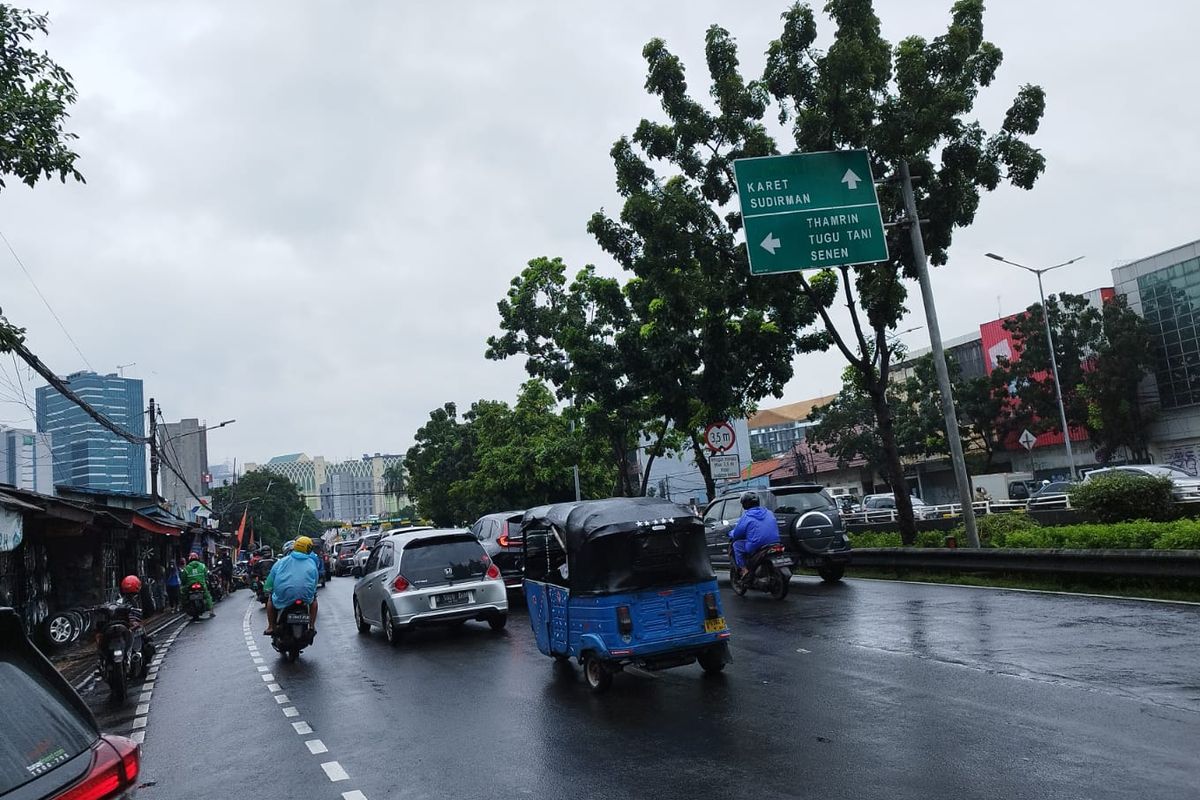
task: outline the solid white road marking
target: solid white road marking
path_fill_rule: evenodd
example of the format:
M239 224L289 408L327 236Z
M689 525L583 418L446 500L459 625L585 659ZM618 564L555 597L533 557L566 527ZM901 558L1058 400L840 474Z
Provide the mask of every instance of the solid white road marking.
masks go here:
M331 781L336 782L349 779L349 775L337 761L323 762L321 766Z
M299 710L294 707L283 707L283 712L286 717L294 717L299 716Z
M293 722L292 725L297 734L305 735L313 733L311 726L306 722L300 721L302 722Z
M343 800L367 800L366 796L359 790L355 790L343 793L342 794Z
M328 750L324 743L319 739L312 739L305 742L311 754L320 754L328 752Z

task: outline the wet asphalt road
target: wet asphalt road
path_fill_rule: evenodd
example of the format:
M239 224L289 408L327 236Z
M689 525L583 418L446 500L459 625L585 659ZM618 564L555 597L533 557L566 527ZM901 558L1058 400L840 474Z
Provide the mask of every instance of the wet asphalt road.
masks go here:
M261 635L265 615L244 590L218 605L218 617L186 625L166 654L145 709L143 798L439 798L783 798L1200 798L1200 607L856 580L830 587L802 576L782 604L763 596L723 597L732 632L735 660L720 677L704 676L696 665L647 676L619 675L607 695L591 696L574 669L559 667L536 651L526 617L518 605L504 634L472 622L457 630L416 632L393 650L377 631L360 637L351 621L351 579L337 579L321 592L320 636L295 665L283 663ZM119 708L107 703L102 685L89 698L110 731L128 732L139 694Z

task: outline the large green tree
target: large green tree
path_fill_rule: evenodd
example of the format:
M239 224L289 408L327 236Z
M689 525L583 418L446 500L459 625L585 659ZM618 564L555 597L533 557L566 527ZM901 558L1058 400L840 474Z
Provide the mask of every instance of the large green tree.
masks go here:
M1142 318L1129 308L1124 297L1115 297L1097 309L1083 296L1066 293L1047 297L1045 313L1039 302L1004 323L1014 343L1014 358L1002 361L993 372L997 393L1006 393L1010 387L1015 395L1006 406L1014 419L1013 430L1026 427L1037 433L1062 429L1054 380L1051 370L1044 315L1048 313L1068 426L1086 430L1096 450L1097 460L1104 462L1120 455L1137 462L1149 460L1148 428L1153 416L1139 397L1139 385L1154 363L1153 341Z
M297 486L287 477L264 470L255 470L240 477L237 483L214 488L212 492L212 506L214 513L220 520L220 529L228 532L236 530L245 511L257 543L270 545L278 551L285 541L293 539L298 535L319 535L324 528L324 523L317 519L307 505Z
M70 145L77 135L64 130L69 108L77 98L72 76L46 53L32 47L35 40L48 34L49 21L46 16L0 3L0 190L7 189L6 178L14 177L32 188L39 180L56 176L65 183L68 178L83 182L84 178L74 165L78 157ZM0 352L9 352L13 344L23 341L24 330L0 318Z
M642 120L632 135L619 140L611 150L623 205L617 219L598 211L587 226L601 247L632 276L624 287L631 317L631 342L627 363L635 384L653 382L652 417L662 419L683 436L704 478L710 499L716 492L701 435L707 423L749 415L760 398L779 395L793 373L793 359L802 330L815 319L815 311L800 290L800 279L790 275L751 279L745 249L736 237L741 218L730 207L735 191L731 163L739 158L774 154L775 146L762 123L768 100L762 84L742 78L735 42L727 31L714 25L707 31L705 47L711 105L695 99L689 91L682 62L657 38L642 50L648 65L646 89L659 100L665 121Z
M454 403L447 403L430 413L430 419L415 434L415 443L407 452L404 464L409 477L409 495L416 503L422 515L440 526L450 526L465 521L465 516L453 505L450 490L454 482L474 469L474 462L465 424L458 419L457 408Z
M984 38L982 0L959 0L953 4L946 33L931 40L911 35L894 46L881 36L879 20L869 0L830 0L823 8L836 27L828 49L817 48L817 20L810 6L796 2L783 16L784 33L770 45L763 82L778 106L780 123L789 124L797 152L865 147L871 155L874 175L888 179L904 161L918 178L915 191L925 248L932 265L946 265L953 231L974 221L981 193L995 189L1003 180L1028 190L1044 169L1044 157L1024 140L1037 131L1044 111L1044 93L1038 86L1026 85L1019 90L998 130L989 136L982 124L970 117L979 91L990 84L1003 58L1000 49ZM819 273L802 281L802 291L819 309L825 336L806 340L806 344L837 348L858 376L856 381L870 401L883 450L886 473L894 477L903 539L912 542L916 528L902 471L893 410L888 398L893 351L887 337L907 312L908 281L916 277L915 262L899 185L889 179L878 190L885 220L900 223L890 231L888 262ZM838 323L831 311L840 294L849 313L849 324Z

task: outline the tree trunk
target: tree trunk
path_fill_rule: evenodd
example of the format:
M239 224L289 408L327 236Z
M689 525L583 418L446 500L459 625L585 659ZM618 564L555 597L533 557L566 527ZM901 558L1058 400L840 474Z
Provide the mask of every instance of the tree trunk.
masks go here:
M709 502L715 499L716 495L715 483L711 474L711 468L701 446L699 439L693 434L691 438L692 442L695 462L704 479L707 497Z
M877 420L881 442L884 451L889 483L893 491L903 545L914 545L916 540L916 529L913 513L913 509L898 450L894 428L889 408L886 399L886 387L871 386L868 391Z
M651 473L652 464L656 457L655 451L650 451L647 456L646 467L641 479L639 496L646 496L647 488Z

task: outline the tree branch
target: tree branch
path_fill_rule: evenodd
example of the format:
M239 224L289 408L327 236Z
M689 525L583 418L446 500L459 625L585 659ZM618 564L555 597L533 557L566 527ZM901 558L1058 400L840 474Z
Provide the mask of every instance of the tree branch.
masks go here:
M802 273L800 273L799 278L802 289L820 315L827 331L850 364L861 369L865 366L863 360L856 358L846 345L843 339L832 322L825 307L818 299Z
M856 336L857 337L864 362L870 364L867 360L867 343L858 317L856 304L854 303L847 266L841 266L840 269L842 275L847 307L850 313Z

